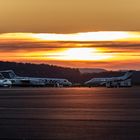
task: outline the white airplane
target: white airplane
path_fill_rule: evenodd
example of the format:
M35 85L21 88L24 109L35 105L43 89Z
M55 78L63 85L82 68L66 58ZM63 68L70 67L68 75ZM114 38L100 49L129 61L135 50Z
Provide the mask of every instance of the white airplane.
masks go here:
M16 75L13 70L8 70L6 71L0 71L0 74L4 76L2 77L9 79L12 83L13 86L57 86L55 87L62 86L70 86L73 84L66 79L52 78L43 78L27 77L21 77Z
M130 87L132 86L131 79L133 72L131 71L126 72L123 76L116 77L106 78L93 78L90 80L86 82L85 81L85 85L92 86L99 86L114 87Z

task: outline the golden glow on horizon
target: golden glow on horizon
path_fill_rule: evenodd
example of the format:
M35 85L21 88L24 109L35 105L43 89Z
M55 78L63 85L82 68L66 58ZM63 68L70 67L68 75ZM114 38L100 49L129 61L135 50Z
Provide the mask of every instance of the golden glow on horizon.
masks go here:
M50 52L49 54L49 52L45 55L43 56L49 59L56 60L62 60L67 61L65 60L80 61L91 61L100 60L111 59L109 58L114 57L110 54L103 54L102 52L95 48L68 48L70 49L60 50L62 51Z
M38 41L140 41L140 32L134 32L116 31L102 31L98 32L86 32L82 33L64 34L46 33L10 33L0 34L0 39L28 39Z
M22 55L24 59L29 58L32 60L37 60L35 59L42 60L49 60L66 61L100 61L100 60L102 61L112 59L114 56L112 54L106 53L102 53L104 52L100 49L94 48L70 48L66 49L62 49L50 50L50 51L48 50L47 52L43 51L25 53Z

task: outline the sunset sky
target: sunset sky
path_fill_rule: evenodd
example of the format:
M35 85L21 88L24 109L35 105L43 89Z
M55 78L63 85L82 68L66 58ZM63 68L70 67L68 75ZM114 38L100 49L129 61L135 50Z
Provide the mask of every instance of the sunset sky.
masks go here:
M40 0L31 0L27 1L23 0L0 0L0 60L5 61L27 62L38 63L43 63L63 66L67 67L94 68L101 68L113 70L124 69L135 69L140 70L140 20L139 16L140 10L140 0L119 0L115 1L111 0Z

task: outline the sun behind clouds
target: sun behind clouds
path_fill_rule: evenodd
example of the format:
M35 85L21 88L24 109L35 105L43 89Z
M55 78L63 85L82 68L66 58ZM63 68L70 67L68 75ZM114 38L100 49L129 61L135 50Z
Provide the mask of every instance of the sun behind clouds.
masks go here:
M65 60L80 61L87 61L102 60L108 59L112 57L114 57L110 54L105 54L101 52L103 51L96 49L98 48L68 48L70 49L66 49L62 51L52 52L49 53L45 55L45 57L50 59L57 60Z

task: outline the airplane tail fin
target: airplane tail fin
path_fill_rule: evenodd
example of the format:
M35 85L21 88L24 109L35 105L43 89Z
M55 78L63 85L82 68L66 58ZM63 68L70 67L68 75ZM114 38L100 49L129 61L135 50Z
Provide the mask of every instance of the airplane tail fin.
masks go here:
M9 71L9 76L12 78L16 78L17 77L13 70L10 72Z
M13 79L17 77L17 76L14 72L13 70L7 70L5 71L0 71L0 73L4 78Z
M131 79L133 74L133 71L129 71L125 73L123 77L124 80Z

